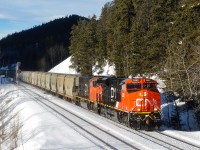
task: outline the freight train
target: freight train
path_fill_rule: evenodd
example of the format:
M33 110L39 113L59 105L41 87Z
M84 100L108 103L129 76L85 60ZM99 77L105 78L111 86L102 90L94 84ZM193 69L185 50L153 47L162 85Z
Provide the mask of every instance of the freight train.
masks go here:
M22 71L20 74L20 78L22 81L33 85L63 97L64 98L69 101L93 111L105 117L113 120L132 128L139 129L153 129L158 128L161 122L160 118L160 94L157 88L157 82L151 79L143 77L139 78L119 78L112 76L85 76L79 75L63 74L43 72Z

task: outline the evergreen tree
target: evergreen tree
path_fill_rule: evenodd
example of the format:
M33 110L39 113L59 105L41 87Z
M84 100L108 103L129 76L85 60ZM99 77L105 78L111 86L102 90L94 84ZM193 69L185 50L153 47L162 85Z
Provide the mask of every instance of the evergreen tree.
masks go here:
M86 36L85 42L87 46L85 50L87 53L87 59L86 63L88 63L85 68L87 69L85 70L86 69L81 70L83 71L83 74L87 74L92 75L92 67L96 64L97 58L96 52L97 46L97 36L96 32L97 26L96 16L94 15L89 21L87 24L85 32Z
M145 38L148 30L149 30L150 26L150 17L149 19L150 11L150 7L151 5L150 0L145 1L141 1L137 0L139 1L134 1L134 5L136 13L133 24L132 24L130 36L131 38L131 43L129 44L130 50L131 48L130 57L131 55L130 63L132 67L131 69L131 73L134 75L141 74L145 73L147 68L147 63L146 44Z
M108 47L107 49L110 60L115 64L116 68L116 72L117 76L128 76L130 73L130 69L131 67L129 61L130 50L129 47L130 41L130 37L129 35L135 14L132 0L115 0L113 4L112 10L113 12L111 18L111 19L108 25Z
M146 57L146 68L147 72L153 72L158 71L163 68L163 63L165 62L166 50L170 41L169 36L169 28L171 24L174 20L173 17L173 13L176 11L178 3L176 0L160 0L158 1L153 1L151 2L150 15L150 21L148 30L145 41L146 45L146 53L145 51Z
M92 66L95 65L96 60L96 56L95 51L97 43L96 30L96 16L93 16L89 21L85 20L80 20L78 23L78 25L73 27L71 34L71 44L69 48L70 52L72 55L72 66L73 68L77 68L77 71L80 71L81 74L91 75L92 73Z
M100 69L105 65L105 61L108 60L107 51L107 45L108 29L108 24L111 17L111 13L112 3L106 3L103 8L102 11L101 15L99 20L98 20L96 33L97 37L97 44L96 51L96 55L98 66L95 67Z
M80 67L82 56L84 55L83 51L86 50L82 47L84 47L83 40L85 39L84 34L84 29L86 25L87 20L79 20L77 25L74 25L72 28L70 42L69 52L70 50L72 64L71 67L76 69L77 72L80 72Z

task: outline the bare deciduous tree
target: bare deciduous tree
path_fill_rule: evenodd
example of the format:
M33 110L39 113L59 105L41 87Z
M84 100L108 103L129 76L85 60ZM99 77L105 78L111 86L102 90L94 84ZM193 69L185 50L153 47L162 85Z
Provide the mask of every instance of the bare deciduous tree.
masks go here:
M0 149L10 149L12 150L18 147L18 134L21 127L19 117L19 112L17 112L13 113L13 104L9 103L12 101L10 100L6 100L8 101L1 101L0 108Z
M173 43L168 49L167 66L166 64L167 75L170 80L169 84L170 90L175 91L182 95L183 99L192 100L198 100L200 93L199 89L200 87L200 59L200 49L196 48L196 46L191 44L191 43L184 41L183 42L183 43L178 45L178 44Z

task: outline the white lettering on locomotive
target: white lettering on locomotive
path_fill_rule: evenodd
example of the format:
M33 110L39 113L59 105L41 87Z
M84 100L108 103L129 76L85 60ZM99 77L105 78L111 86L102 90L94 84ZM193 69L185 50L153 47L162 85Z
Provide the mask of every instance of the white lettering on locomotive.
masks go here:
M145 98L146 99L136 99L136 106L142 106L140 105L144 106L148 106L147 105L148 102L151 106L152 105L151 101L149 99ZM144 102L143 103L143 101L144 101Z
M114 101L116 98L116 88L112 87L111 88L111 101Z

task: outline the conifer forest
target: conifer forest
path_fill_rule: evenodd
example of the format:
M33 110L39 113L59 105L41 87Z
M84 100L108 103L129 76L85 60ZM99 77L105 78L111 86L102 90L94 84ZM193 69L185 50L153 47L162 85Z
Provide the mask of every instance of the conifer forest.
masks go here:
M195 107L199 116L200 116L200 64L200 1L194 0L114 0L103 7L100 18L97 19L95 15L87 20L80 20L77 25L74 25L71 34L69 51L72 56L73 64L72 66L83 74L92 74L92 67L98 62L97 67L101 68L104 64L106 59L111 65L115 65L117 76L123 76L128 77L129 75L146 74L157 74L166 80L167 86L169 91L175 91L181 95L181 100L189 102L191 107Z

